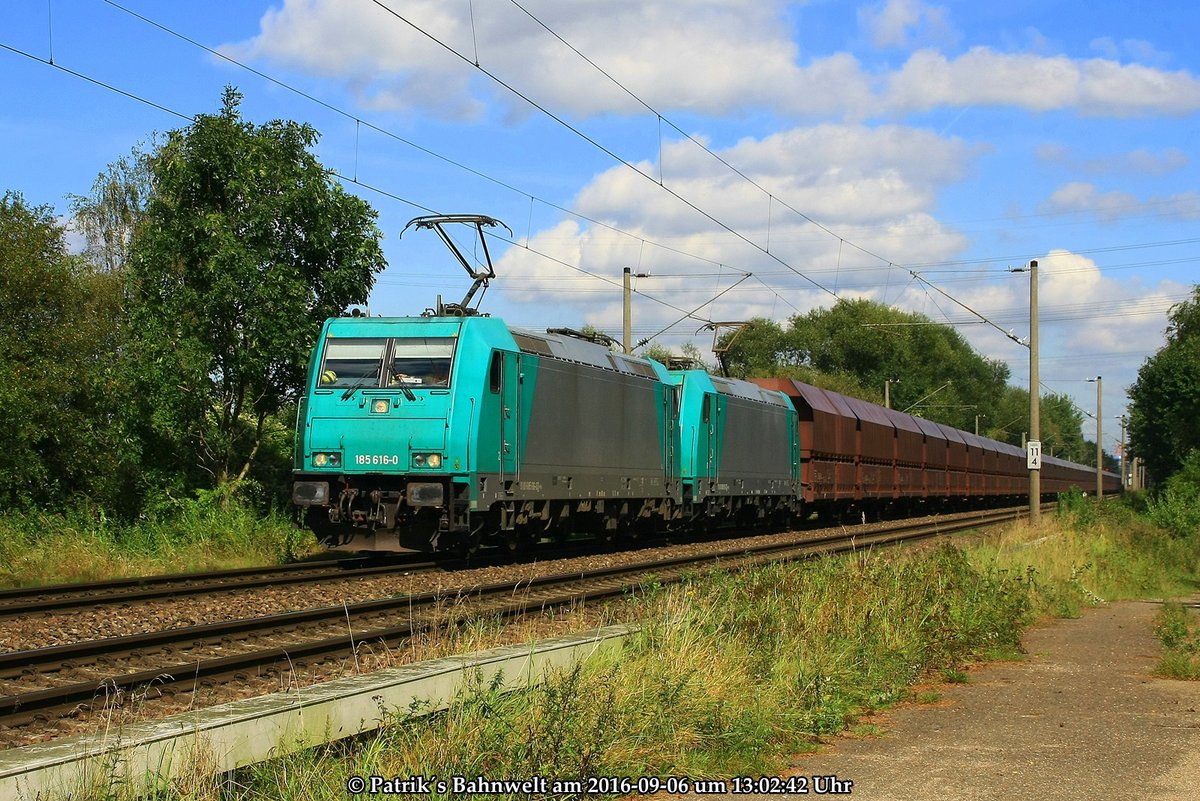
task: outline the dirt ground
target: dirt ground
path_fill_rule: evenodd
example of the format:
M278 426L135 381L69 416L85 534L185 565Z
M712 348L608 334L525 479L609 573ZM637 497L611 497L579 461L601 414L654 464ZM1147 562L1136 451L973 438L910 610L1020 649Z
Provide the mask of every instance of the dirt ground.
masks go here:
M942 699L934 704L897 709L872 721L885 731L880 737L838 738L818 754L795 757L792 774L806 785L807 795L836 795L857 799L918 801L952 799L959 801L1056 799L1159 799L1177 801L1200 799L1200 682L1166 680L1149 676L1161 649L1151 630L1158 605L1149 602L1126 602L1086 611L1081 619L1059 621L1035 628L1025 637L1026 661L988 665L972 672L968 683L937 688ZM745 798L802 798L794 780L791 793L741 795Z

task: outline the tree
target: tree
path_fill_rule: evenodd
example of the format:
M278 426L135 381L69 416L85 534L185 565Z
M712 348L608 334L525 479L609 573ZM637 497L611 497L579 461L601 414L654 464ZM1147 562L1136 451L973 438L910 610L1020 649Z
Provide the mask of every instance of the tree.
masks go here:
M1200 448L1200 285L1196 285L1190 299L1174 306L1169 313L1165 346L1144 362L1130 391L1129 424L1130 451L1144 461L1149 479L1160 483L1182 468L1191 452Z
M1089 444L1083 437L1082 430L1084 416L1067 394L1051 393L1040 398L1041 438L1044 452L1058 458L1083 464L1094 464L1095 445L1094 441Z
M1004 363L980 357L954 329L936 324L921 314L904 312L868 300L841 300L831 309L820 309L792 317L786 330L773 322L761 320L741 335L730 350L730 365L741 375L784 375L881 403L885 380L901 379L892 386L892 406L961 428L973 430L975 414L998 419L995 406L1006 390L1009 371Z
M144 215L153 191L153 178L150 166L150 156L140 147L135 147L130 154L117 160L97 176L89 196L70 195L73 223L83 235L87 244L85 255L98 269L114 273L123 271L130 258L134 233Z
M696 369L702 369L715 373L720 369L706 362L700 349L693 343L688 342L683 345L679 354L674 353L670 348L656 343L646 346L639 355L659 362L664 365L669 365L681 363L685 361L689 363Z
M134 235L130 268L133 285L130 314L135 334L130 356L135 368L136 393L148 456L160 479L190 488L210 486L223 487L247 477L261 446L268 420L296 400L303 385L307 358L322 321L368 299L375 274L385 267L373 208L335 183L309 151L319 136L310 125L278 120L257 126L240 118L240 93L227 87L219 114L198 116L192 125L172 132L149 160L154 192Z
M120 336L120 284L111 276L91 271L85 262L68 254L64 229L49 206L30 207L19 194L7 193L0 200L0 376L0 454L0 503L11 506L68 502L74 496L89 495L114 507L120 502L122 469L136 458L116 415L118 405L113 391L116 375L114 367Z

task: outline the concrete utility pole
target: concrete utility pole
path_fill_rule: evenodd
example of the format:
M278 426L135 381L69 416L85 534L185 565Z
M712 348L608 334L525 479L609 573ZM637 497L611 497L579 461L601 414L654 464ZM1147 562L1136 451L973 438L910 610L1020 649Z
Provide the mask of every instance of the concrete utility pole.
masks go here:
M625 267L623 271L623 332L622 347L625 354L631 353L633 348L631 327L631 277L644 278L650 277L648 273L631 274L631 268Z
M1030 479L1029 491L1030 519L1031 525L1040 525L1040 465L1041 461L1040 448L1040 390L1038 336L1039 323L1038 308L1038 262L1032 259L1029 264L1030 280L1030 365L1029 369L1030 399L1030 434L1027 446L1027 461Z
M1127 486L1126 482L1127 464L1127 456L1125 442L1126 419L1124 415L1119 418L1121 423L1120 452L1120 461L1121 489L1123 493Z
M1103 497L1103 459L1102 436L1102 376L1098 376L1094 379L1088 379L1088 383L1097 383L1096 445L1096 497L1099 499Z
M631 321L631 268L625 267L623 270L623 337L622 344L624 353L629 354L632 348Z
M900 383L900 379L885 379L885 408L891 409L890 396L890 385L894 383Z

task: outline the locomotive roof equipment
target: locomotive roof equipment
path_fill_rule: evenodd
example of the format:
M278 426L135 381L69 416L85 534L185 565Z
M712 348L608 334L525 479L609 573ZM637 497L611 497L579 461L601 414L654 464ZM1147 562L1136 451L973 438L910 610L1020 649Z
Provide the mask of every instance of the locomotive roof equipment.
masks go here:
M504 223L487 215L473 214L458 214L454 215L429 215L411 219L401 231L401 237L410 227L431 229L435 231L474 281L461 303L442 304L440 294L435 309L428 310L424 316L451 317L473 316L479 314L478 309L470 307L470 302L481 286L486 289L490 280L496 276L483 228L501 226L512 236L512 230ZM443 226L448 224L464 224L473 225L482 248L486 269L475 270L465 256L451 238Z

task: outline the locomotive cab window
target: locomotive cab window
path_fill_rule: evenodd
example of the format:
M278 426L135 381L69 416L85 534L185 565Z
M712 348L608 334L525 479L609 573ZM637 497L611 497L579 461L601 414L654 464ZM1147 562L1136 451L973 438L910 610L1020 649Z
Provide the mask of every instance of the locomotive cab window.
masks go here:
M395 339L386 385L392 387L427 388L443 388L449 386L455 338L407 338Z
M318 388L333 388L378 385L387 340L359 338L353 339L331 339L327 340L318 381Z
M498 393L502 390L503 368L503 353L500 351L493 351L489 371L489 390L493 393Z

